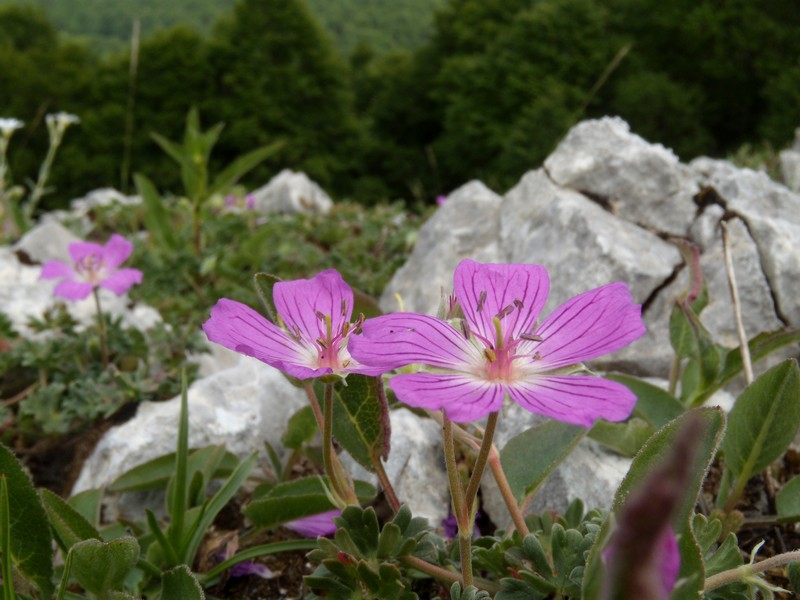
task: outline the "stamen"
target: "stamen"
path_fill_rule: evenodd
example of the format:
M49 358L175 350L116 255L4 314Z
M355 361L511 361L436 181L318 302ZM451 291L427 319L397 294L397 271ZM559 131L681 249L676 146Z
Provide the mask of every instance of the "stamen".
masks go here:
M329 342L332 338L332 319L330 315L325 315L326 337L326 338Z
M500 311L499 311L495 317L495 318L499 319L503 318L515 310L515 305L513 304L509 304Z
M316 342L322 349L326 349L328 346L328 342L322 338L318 338L317 337Z
M488 348L484 348L484 355L487 359L490 362L494 362L497 360L497 356L493 349Z
M530 333L523 333L518 336L522 339L530 341L539 342L543 340L542 336L536 334Z
M516 306L520 310L524 308L523 302L518 298L516 298L513 302L514 306Z
M341 304L341 317L345 317L347 313L347 306L346 299L342 299Z
M463 319L460 320L460 325L462 332L465 337L465 339L469 340L470 336L470 331L468 323Z
M345 368L350 364L351 360L352 359L346 359L342 361L342 368Z
M532 357L533 359L534 360L542 360L542 356L537 350Z
M487 295L487 294L486 290L482 290L484 291L481 291L476 309L477 312L481 312L484 306Z

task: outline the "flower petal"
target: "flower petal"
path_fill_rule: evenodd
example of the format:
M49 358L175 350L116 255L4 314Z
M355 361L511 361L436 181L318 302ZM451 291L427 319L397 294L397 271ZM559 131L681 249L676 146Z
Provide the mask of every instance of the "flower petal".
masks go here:
M283 526L306 537L315 538L319 536L326 536L331 535L336 532L337 527L333 519L341 515L341 510L336 509L285 523Z
M54 295L62 297L66 299L75 301L84 299L90 295L94 287L94 284L87 282L76 281L69 279L59 282L54 289Z
M88 256L96 256L98 259L103 258L104 252L103 247L98 244L91 242L81 242L83 241L69 244L68 251L73 262L77 264L83 259Z
M310 279L301 279L276 283L274 287L274 299L276 310L290 331L298 330L304 338L312 342L319 338L326 339L327 335L325 321L319 317L317 313L331 317L332 335L337 335L342 329L345 322L349 322L353 306L353 292L337 271L330 269L322 272Z
M642 336L646 330L641 317L641 305L634 304L627 285L617 282L585 292L571 299L556 309L535 332L544 339L534 347L542 357L536 364L542 369L552 369L575 364L618 350Z
M661 542L660 573L665 594L667 596L671 593L677 580L680 569L681 560L678 542L675 534L671 527L667 527L662 535Z
M517 382L507 387L508 394L515 402L530 412L544 415L560 421L590 428L598 418L603 418L610 421L620 421L629 417L636 402L636 396L624 385L595 376L573 375L555 376L541 375Z
M490 382L466 375L450 374L417 373L396 375L390 381L390 386L400 401L410 406L435 410L443 409L450 420L462 423L480 419L490 413L498 411L502 406L504 396L503 385Z
M331 369L316 369L318 355L312 349L289 337L286 333L249 307L238 302L223 298L218 301L211 311L211 318L204 323L202 327L209 340L245 355L253 357L300 379L306 379L331 373Z
M102 257L106 266L110 271L118 267L130 257L133 249L133 244L122 236L114 233L102 249Z
M100 287L107 289L120 296L126 293L133 285L141 283L143 274L140 270L134 269L122 269L117 271L99 283Z
M465 258L460 262L455 271L454 278L455 293L470 326L478 334L490 343L495 342L496 334L493 318L510 306L513 310L500 319L505 341L529 331L534 324L546 301L549 293L549 277L546 269L542 265L522 264L482 264Z
M72 266L64 262L56 260L49 260L44 264L40 275L40 279L68 278L72 278L75 276L75 272Z
M434 317L416 313L394 313L388 315L367 319L362 325L362 333L358 335L351 335L348 342L348 351L359 363L369 366L384 367L384 372L403 366L418 363L436 367L465 370L470 364L481 363L483 359L478 349L450 324Z

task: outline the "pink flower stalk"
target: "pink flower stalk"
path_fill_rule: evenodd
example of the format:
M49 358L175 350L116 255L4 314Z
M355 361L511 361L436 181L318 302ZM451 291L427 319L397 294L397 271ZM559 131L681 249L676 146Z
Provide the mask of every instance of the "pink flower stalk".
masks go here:
M133 249L133 244L118 234L114 234L103 246L90 242L76 242L69 245L68 250L73 264L51 259L43 267L40 278L45 279L63 279L55 287L54 294L70 300L82 300L89 296L96 287L101 287L109 290L120 296L127 292L133 285L141 283L143 275L140 270L129 268L120 269L119 266L128 259Z
M332 535L336 531L337 527L333 519L341 515L341 510L334 509L326 512L295 520L284 524L285 527L306 537L313 538Z
M456 324L418 313L397 313L369 319L362 326L363 333L349 340L350 354L361 363L388 371L416 363L430 368L425 372L395 375L389 383L399 400L410 406L444 410L448 418L456 422L474 421L500 409L506 395L526 410L569 423L590 427L599 417L618 422L629 416L637 399L626 386L596 376L570 374L570 367L626 346L644 334L640 305L634 304L626 284L614 283L580 294L558 307L541 325L536 322L549 294L549 277L544 266L484 264L465 259L457 266L454 277L455 296L465 316Z
M345 374L351 372L369 375L378 375L384 370L376 367L367 367L352 359L347 349L348 339L355 328L350 322L353 308L353 292L336 270L326 270L311 278L276 283L274 287L274 302L282 328L277 326L246 305L226 298L220 299L211 311L211 318L202 325L209 340L245 355L253 357L301 380L332 374Z

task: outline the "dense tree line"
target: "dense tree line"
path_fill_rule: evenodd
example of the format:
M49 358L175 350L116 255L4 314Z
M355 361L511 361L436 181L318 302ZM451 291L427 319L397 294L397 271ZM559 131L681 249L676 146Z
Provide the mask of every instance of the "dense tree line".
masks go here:
M130 88L130 59L126 52L101 58L82 45L60 38L43 14L22 6L0 8L0 115L23 119L27 126L13 138L11 164L14 174L33 176L46 145L43 114L59 110L76 113L83 123L68 134L53 177L59 191L50 201L57 204L101 185L129 186L130 180L121 181L122 157L130 153L131 170L146 173L163 189L179 190L178 173L148 136L153 130L173 140L181 137L188 108L197 106L205 126L227 123L213 158L220 165L255 147L280 139L285 142L280 152L253 173L251 182L260 184L283 166L303 170L336 194L367 202L394 197L422 203L477 176L501 192L541 162L575 121L605 114L621 114L639 134L673 148L685 159L701 154L721 155L746 142L765 140L780 148L800 123L800 16L795 0L730 0L676 0L666 4L652 0L448 0L436 14L432 39L414 52L383 53L362 42L344 59L303 0L240 0L208 35L180 25L143 40L136 73L133 135L127 140L125 126Z

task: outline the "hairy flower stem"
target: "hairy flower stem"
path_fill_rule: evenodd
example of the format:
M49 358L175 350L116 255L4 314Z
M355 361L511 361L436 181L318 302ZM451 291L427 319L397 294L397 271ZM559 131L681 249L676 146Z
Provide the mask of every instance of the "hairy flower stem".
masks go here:
M493 443L488 461L489 467L494 477L511 517L515 527L522 537L528 536L529 532L521 510L511 489L501 464L499 453L496 446Z
M98 289L96 286L92 291L94 297L97 315L99 337L99 341L103 363L104 366L108 366L109 362L109 357L107 347L107 338L104 318L103 317Z
M452 422L443 414L442 427L444 451L453 507L453 513L457 521L463 586L472 585L471 550L472 521L471 514L464 501L464 492L456 464Z
M340 464L333 449L333 384L325 383L323 434L323 460L326 471L333 487L333 491L342 502L349 505L357 505L358 501L352 486L348 481Z
M464 498L465 504L470 510L476 498L482 476L485 469L488 457L493 444L492 442L499 415L499 412L494 412L489 415L483 437L482 441Z
M434 565L412 555L406 555L399 559L407 566L427 574L438 580L451 584L456 582L463 583L459 574L439 566ZM479 578L475 578L473 585L478 589L487 591L491 594L495 594L502 589L500 585L491 581Z
M381 458L378 456L372 456L372 463L375 468L378 479L383 490L390 507L394 513L397 513L400 508L400 502L385 470Z
M757 563L746 564L736 568L721 572L706 579L704 586L704 592L708 592L728 584L742 581L755 574L786 565L793 562L800 561L800 550L796 550L791 552L780 554L766 559Z

